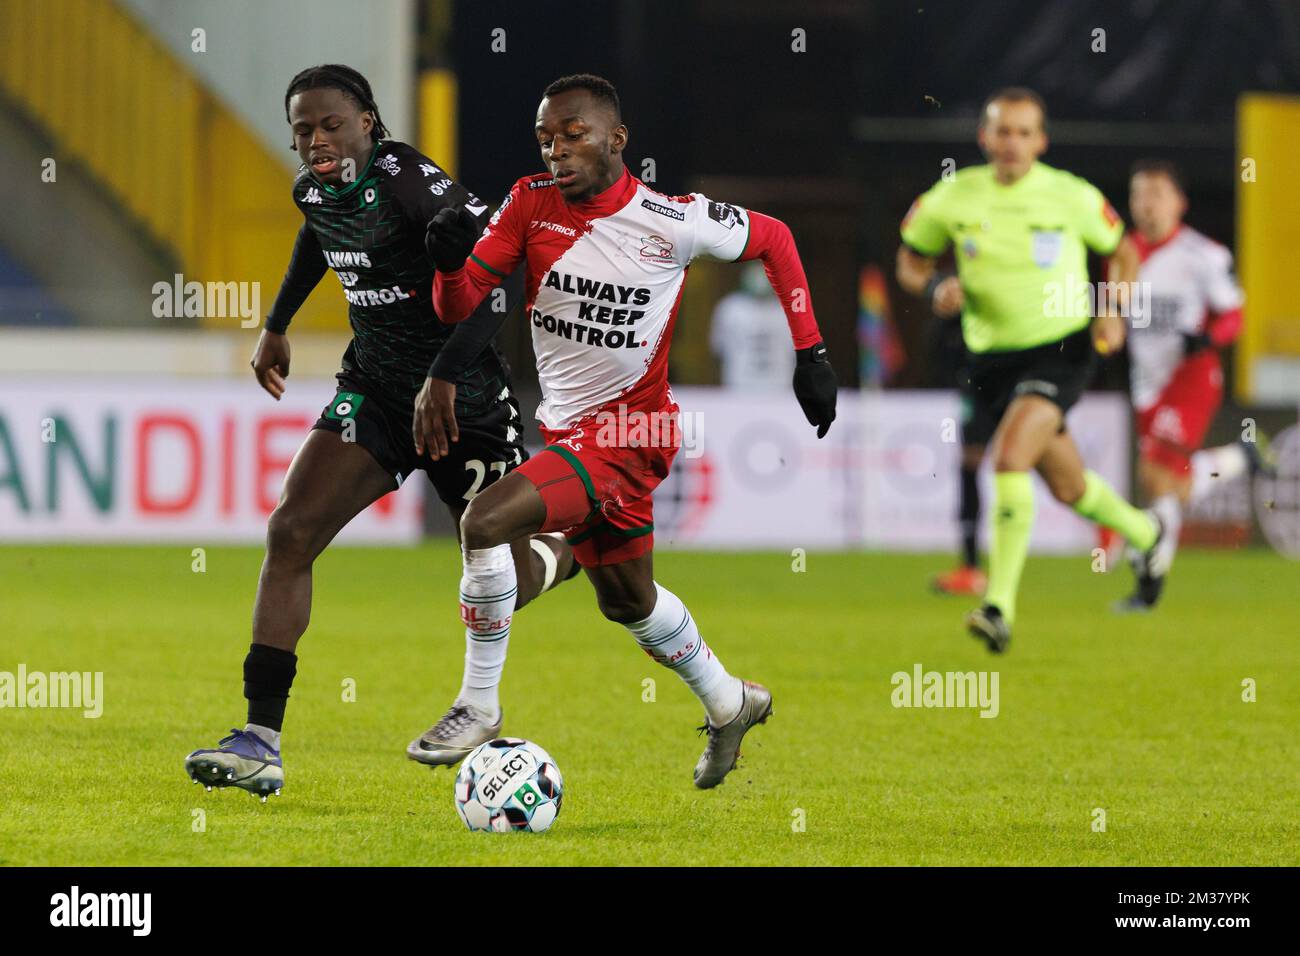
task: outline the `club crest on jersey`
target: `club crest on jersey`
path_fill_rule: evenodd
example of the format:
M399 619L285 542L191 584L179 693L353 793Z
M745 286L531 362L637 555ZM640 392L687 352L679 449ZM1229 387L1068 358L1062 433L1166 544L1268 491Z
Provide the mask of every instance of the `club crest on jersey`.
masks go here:
M1052 267L1060 256L1064 242L1064 234L1059 230L1043 230L1035 229L1033 233L1032 248L1033 259L1036 265L1044 269Z
M640 237L641 246L639 256L642 261L669 264L674 262L673 253L673 243L663 237L656 235Z

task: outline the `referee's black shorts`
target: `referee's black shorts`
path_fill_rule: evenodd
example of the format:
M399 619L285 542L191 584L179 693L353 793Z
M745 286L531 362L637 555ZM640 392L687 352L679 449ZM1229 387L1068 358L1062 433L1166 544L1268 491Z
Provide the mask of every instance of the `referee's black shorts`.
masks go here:
M976 353L970 353L966 371L959 384L962 414L962 443L966 445L987 445L1011 402L1017 397L1028 394L1040 395L1056 404L1065 414L1076 403L1092 379L1098 361L1089 326L1058 340L1025 350ZM1066 430L1063 420L1060 431Z

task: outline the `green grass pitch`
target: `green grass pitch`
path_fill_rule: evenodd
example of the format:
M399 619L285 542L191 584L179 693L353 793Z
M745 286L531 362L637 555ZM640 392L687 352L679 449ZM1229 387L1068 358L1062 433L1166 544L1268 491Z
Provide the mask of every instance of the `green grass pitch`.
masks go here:
M968 601L928 595L925 579L946 557L814 553L796 574L788 554L660 553L656 577L686 600L710 643L733 672L765 682L774 692L775 717L749 737L741 765L717 791L697 792L691 785L701 711L679 680L643 655L623 629L599 617L588 582L576 578L516 617L503 689L507 733L536 740L557 759L567 784L563 811L550 833L469 834L455 815L450 774L410 763L403 747L445 709L458 687L464 646L455 606L460 555L448 541L413 549L339 548L317 562L313 622L304 640L285 727L285 795L264 805L240 790L205 792L182 773L183 755L244 724L241 674L260 550L210 547L204 573L192 572L190 547L0 547L4 617L0 671L103 671L105 703L99 720L68 710L0 709L0 865L699 865L982 864L1064 865L1297 864L1300 860L1300 603L1300 566L1264 552L1181 554L1158 614L1117 619L1107 607L1129 587L1128 571L1092 574L1088 558L1030 558L1017 630L1010 654L995 659L961 630ZM998 670L1001 713L984 720L974 710L893 708L891 675L919 664L937 671ZM1256 681L1256 702L1241 699L1246 678ZM355 680L356 702L342 700L346 678ZM645 701L644 679L656 680L655 701ZM1094 830L1095 808L1105 810L1105 832Z

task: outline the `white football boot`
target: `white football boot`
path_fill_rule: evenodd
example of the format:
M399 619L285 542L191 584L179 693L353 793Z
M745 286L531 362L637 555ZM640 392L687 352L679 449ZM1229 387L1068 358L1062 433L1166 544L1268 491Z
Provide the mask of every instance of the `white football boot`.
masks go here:
M498 713L495 722L491 722L481 711L459 698L435 725L407 746L408 758L429 766L451 766L457 764L477 746L500 736L503 720L503 710Z

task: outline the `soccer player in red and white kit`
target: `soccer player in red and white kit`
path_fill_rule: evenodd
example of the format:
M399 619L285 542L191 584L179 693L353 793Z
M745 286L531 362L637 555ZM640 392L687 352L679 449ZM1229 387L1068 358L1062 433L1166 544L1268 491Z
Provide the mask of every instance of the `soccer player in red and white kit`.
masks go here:
M734 768L743 735L772 712L772 695L763 685L733 677L706 643L682 600L654 580L652 491L667 475L681 435L667 378L669 348L689 262L700 255L726 260L760 259L787 316L797 356L793 390L810 424L823 436L835 417L836 382L812 310L805 274L789 229L778 220L697 194L673 197L654 192L628 173L621 156L629 138L613 85L585 73L558 79L544 91L534 130L547 172L518 179L478 241L471 217L448 210L430 224L426 245L438 269L434 285L435 309L444 322L460 321L521 262L526 263L526 303L543 397L537 412L546 448L473 499L461 520L464 572L461 585L461 616L487 649L508 638L516 577L508 543L529 531L564 531L595 589L600 610L608 619L624 625L647 654L679 675L705 706L708 743L693 773L696 787L713 788ZM495 697L472 708L483 728L497 719ZM671 448L643 436L662 434L664 421L673 424ZM660 427L617 427L649 420Z
M1229 480L1251 469L1267 468L1267 452L1259 443L1243 441L1207 450L1200 447L1223 398L1223 375L1219 353L1237 337L1242 321L1243 294L1233 275L1231 251L1182 222L1188 204L1176 166L1164 160L1145 160L1135 164L1130 183L1130 211L1135 228L1132 238L1140 255L1139 279L1148 316L1134 316L1128 341L1133 402L1138 415L1139 480L1148 500L1168 529L1159 546L1169 566L1178 542L1182 508L1211 490L1215 481ZM1149 605L1136 593L1120 605L1123 610L1146 610Z

